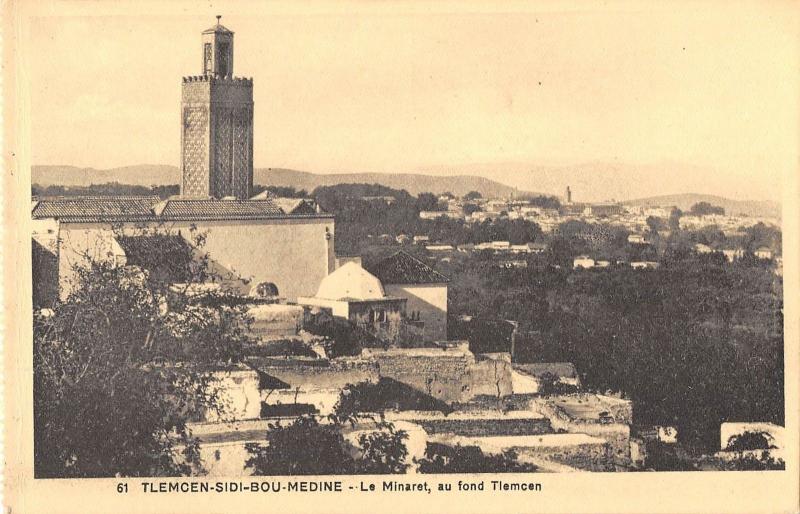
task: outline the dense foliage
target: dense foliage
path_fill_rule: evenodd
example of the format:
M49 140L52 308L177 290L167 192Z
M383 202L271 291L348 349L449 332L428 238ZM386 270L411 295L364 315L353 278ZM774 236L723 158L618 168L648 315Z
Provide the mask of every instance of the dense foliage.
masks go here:
M726 210L722 207L712 205L708 202L703 201L693 204L690 209L690 214L697 216L710 215L724 215Z
M31 192L33 196L101 196L156 195L163 199L179 194L179 185L142 186L127 184L123 184L116 182L110 182L101 184L92 184L88 186L65 186L55 185L43 186L36 184L32 184Z
M427 474L444 473L512 473L534 472L538 469L534 464L518 462L518 456L512 449L498 455L487 455L477 446L452 446L436 443L427 443L425 457L417 460L419 472Z
M729 440L725 449L728 451L741 451L767 449L772 449L776 448L772 442L772 438L768 433L761 431L746 431L741 434L734 435Z
M460 337L458 315L465 314L488 320L486 324L471 322L470 342L504 339L498 336L509 327L496 319L518 320L520 328L516 342L516 361L573 362L581 373L583 384L591 389L621 391L634 401L636 422L679 426L681 437L711 446L717 442L720 422L731 420L759 420L783 423L783 354L782 281L761 261L719 262L705 256L663 262L660 269L643 271L623 267L581 272L544 266L515 269L498 268L490 259L474 255L439 265L439 269L451 277L450 292L451 334ZM494 351L510 350L510 337L505 339L505 348L490 348Z
M92 477L182 475L199 472L200 466L197 443L185 423L208 409L224 413L224 403L210 380L209 370L237 362L247 341L245 330L247 320L239 308L196 304L185 291L173 290L154 273L132 266L118 267L88 259L77 267L73 292L51 310L41 312L34 317L34 460L36 477Z
M256 475L325 475L348 474L391 474L404 473L408 466L405 462L407 451L404 444L407 434L401 430L397 430L389 423L378 423L375 430L368 431L359 435L357 446L346 440L343 432L346 428L341 419L334 416L322 424L313 414L296 418L292 423L285 425L279 422L271 423L266 434L267 444L249 443L246 448L250 456L244 465Z

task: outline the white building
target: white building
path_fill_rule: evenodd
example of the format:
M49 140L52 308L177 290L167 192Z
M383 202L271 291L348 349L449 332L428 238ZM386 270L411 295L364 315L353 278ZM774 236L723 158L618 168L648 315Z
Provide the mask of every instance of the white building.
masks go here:
M595 267L595 260L587 256L584 255L576 257L573 261L573 269L590 269Z
M755 256L760 259L768 260L772 258L773 254L771 250L769 248L765 247L759 247L754 253Z
M401 250L369 268L373 275L379 278L387 294L407 299L407 315L410 319L423 323L423 341L447 341L447 312L448 278L418 259Z

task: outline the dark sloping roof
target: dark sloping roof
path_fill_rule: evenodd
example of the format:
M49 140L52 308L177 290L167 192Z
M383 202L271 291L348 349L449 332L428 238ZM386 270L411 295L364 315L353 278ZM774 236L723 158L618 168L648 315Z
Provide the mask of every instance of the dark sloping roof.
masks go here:
M217 23L217 24L207 29L202 32L203 34L214 33L220 33L233 34L233 32L224 26L220 25L222 24Z
M277 218L293 216L324 217L333 217L329 214L317 214L312 208L308 209L298 205L292 212L285 212L272 199L243 200L191 199L173 198L161 201L157 196L107 196L103 197L65 197L41 199L32 206L32 219L53 218L68 222L116 222L173 221L234 220Z
M56 218L74 219L76 221L133 221L146 220L153 217L152 207L160 200L158 196L122 196L118 197L106 196L83 196L76 197L41 198L33 207L32 214L33 219Z
M181 235L159 234L150 234L148 235L126 236L116 236L116 240L125 253L127 264L138 266L151 272L160 280L176 283L188 282L194 275L193 263L195 259L193 247Z
M420 260L403 251L398 252L382 260L373 266L369 267L368 271L378 278L384 284L415 284L444 283L448 282L448 278Z
M164 206L160 211L160 218L170 220L205 220L228 219L257 218L267 216L279 216L285 213L270 200L217 200L213 199L193 200L181 200L167 200Z
M273 198L272 200L285 214L315 214L316 212L313 204L308 200L300 198Z

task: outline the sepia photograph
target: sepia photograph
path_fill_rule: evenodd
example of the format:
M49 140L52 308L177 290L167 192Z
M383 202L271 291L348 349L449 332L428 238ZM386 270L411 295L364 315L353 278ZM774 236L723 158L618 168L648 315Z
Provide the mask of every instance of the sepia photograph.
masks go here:
M745 480L792 483L797 470L797 315L798 13L792 3L675 3L670 7L555 3L368 3L240 4L185 2L167 5L103 2L11 2L4 61L13 60L14 119L12 200L5 216L20 259L5 287L13 290L13 347L19 385L6 419L23 427L25 474L6 466L6 479L22 489L84 483L124 499L127 494L203 498L225 494L263 506L266 493L299 495L315 503L285 510L329 511L312 493L394 494L397 501L438 497L436 511L482 511L467 499L519 501L515 512L535 510L540 497L567 491L548 480L583 479ZM755 486L743 508L774 512ZM796 488L785 492L780 511L798 500ZM136 509L133 495L117 511Z

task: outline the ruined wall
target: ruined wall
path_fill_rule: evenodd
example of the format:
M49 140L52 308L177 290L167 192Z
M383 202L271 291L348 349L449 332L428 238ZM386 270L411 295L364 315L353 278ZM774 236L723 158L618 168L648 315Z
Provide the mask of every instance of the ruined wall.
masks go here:
M467 436L492 436L496 435L515 436L544 434L553 432L550 422L545 418L506 418L496 417L492 418L454 419L444 417L440 419L407 419L405 420L419 425L429 434L453 434Z
M317 412L324 415L332 413L342 389L348 385L366 381L375 383L379 380L377 366L372 361L356 358L338 358L330 361L324 360L304 361L300 359L285 359L282 364L279 359L260 359L252 361L262 375L261 401L269 405L279 405L304 404L313 405Z
M515 448L519 455L536 459L544 459L585 471L603 472L617 470L609 445L598 441L597 443L558 446L524 447Z
M467 390L470 393L461 399L463 400L468 399L481 395L500 397L507 396L513 392L512 379L511 374L512 368L510 363L500 359L485 359L468 366L466 379L469 386Z
M299 359L285 359L285 363L279 363L280 359L253 359L252 364L261 372L288 385L285 389L294 390L298 388L302 391L340 389L349 384L353 384L364 381L377 382L379 377L377 367L374 362L358 358L350 358L345 357L329 360L313 360L307 363Z
M404 383L424 393L446 402L450 403L467 401L477 395L503 396L511 393L510 363L500 360L484 360L477 362L474 355L470 352L459 349L420 349L370 350L363 353L376 360L381 377L387 377Z
M467 379L467 367L474 363L474 357L470 354L459 352L436 352L429 355L418 353L409 353L401 352L393 353L374 351L374 357L378 365L380 376L390 378L406 384L422 392L441 400L448 402L460 401L464 396L469 396L470 383Z
M632 402L618 398L590 393L569 395L556 395L548 397L532 398L529 403L533 409L549 418L555 429L574 434L587 434L606 441L606 459L608 464L621 468L626 468L631 464L630 427L632 420ZM601 420L601 413L606 414Z

